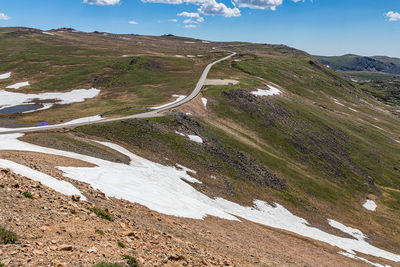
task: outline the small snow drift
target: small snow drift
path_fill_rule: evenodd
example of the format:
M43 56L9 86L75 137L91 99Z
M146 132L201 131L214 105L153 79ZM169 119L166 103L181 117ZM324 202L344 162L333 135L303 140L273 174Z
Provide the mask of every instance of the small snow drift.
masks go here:
M6 79L10 77L11 77L11 72L6 72L8 73L0 74L0 79Z
M54 34L55 33L47 32L42 32L42 34L53 36Z
M175 94L171 96L177 99L176 100L172 102L171 102L160 106L154 107L149 108L155 110L163 108L178 102L182 100L187 96L183 95L178 95Z
M183 133L181 133L177 131L175 131L175 133L181 136L186 137L186 136L192 141L199 143L203 143L203 139L200 137L196 135L186 135Z
M277 88L273 86L267 85L269 89L270 90L257 89L257 91L252 91L251 94L258 96L267 96L280 95L281 93L281 91Z
M22 82L11 85L6 87L8 89L18 89L23 87L28 86L30 85L29 81L25 81L27 82Z
M51 107L55 104L65 105L74 103L83 102L87 99L96 97L99 93L101 91L95 88L89 89L79 89L73 90L69 92L51 93L27 94L13 92L9 92L4 90L0 90L0 108L8 107L26 104L34 104L34 99L45 100L53 100L48 103L44 103L44 107L41 109L46 109ZM52 103L55 99L59 102Z
M372 200L367 199L365 203L363 205L364 208L370 211L375 211L377 207L376 203Z
M188 135L188 138L192 141L199 143L203 143L203 142L202 138L196 135Z
M204 108L207 109L207 104L208 100L205 98L203 97L201 98Z
M334 103L339 105L342 106L346 106L337 100L338 99L333 98Z

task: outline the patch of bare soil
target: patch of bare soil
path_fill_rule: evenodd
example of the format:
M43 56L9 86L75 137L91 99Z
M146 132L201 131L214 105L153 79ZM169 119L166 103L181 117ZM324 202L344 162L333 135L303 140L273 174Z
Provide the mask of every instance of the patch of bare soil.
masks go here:
M205 116L207 113L207 109L205 108L203 103L201 99L203 97L201 93L198 95L197 95L194 99L187 103L183 105L176 109L176 110L188 115L199 116Z

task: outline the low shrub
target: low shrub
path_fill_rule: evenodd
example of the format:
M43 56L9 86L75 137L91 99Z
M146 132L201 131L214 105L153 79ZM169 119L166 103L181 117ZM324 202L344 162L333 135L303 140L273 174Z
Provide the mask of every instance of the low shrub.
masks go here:
M90 212L91 211L101 218L111 221L112 221L111 215L105 211L102 210L98 208L89 208Z
M16 234L12 232L7 230L4 228L0 226L0 243L5 244L14 244L16 243L18 239Z
M127 260L127 264L131 267L137 267L139 266L137 261L136 258L133 257L129 255L123 255L123 257Z
M124 267L121 264L117 263L101 262L98 263L92 266L95 267Z
M33 195L29 192L26 191L22 193L23 196L27 198L33 199Z

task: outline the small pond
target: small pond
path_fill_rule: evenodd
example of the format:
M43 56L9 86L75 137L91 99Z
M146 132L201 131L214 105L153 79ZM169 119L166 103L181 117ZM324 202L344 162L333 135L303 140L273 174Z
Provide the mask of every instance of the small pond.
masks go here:
M18 105L4 108L0 109L0 114L13 114L36 110L42 108L42 106L41 105L33 104L25 104L23 105Z

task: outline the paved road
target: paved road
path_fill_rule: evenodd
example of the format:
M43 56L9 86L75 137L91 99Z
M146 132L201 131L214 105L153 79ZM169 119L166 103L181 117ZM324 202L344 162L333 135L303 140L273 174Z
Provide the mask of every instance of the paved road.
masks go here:
M163 116L163 112L167 111L180 106L190 101L196 97L200 92L204 84L210 70L212 66L220 62L228 59L237 54L233 51L230 55L213 62L207 65L202 74L196 86L190 95L181 100L177 102L172 103L161 108L146 112L138 114L123 117L103 119L95 121L89 122L83 122L73 123L66 125L58 124L38 127L18 128L10 128L10 130L0 132L0 134L22 133L44 131L65 128L73 128L79 126L85 125L102 123L123 120L127 119L148 118L158 117Z

